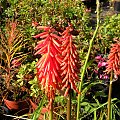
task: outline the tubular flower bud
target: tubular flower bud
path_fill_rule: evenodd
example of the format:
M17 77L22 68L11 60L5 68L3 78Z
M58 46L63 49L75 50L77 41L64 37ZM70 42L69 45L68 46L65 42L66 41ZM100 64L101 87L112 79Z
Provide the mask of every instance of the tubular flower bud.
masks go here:
M77 79L79 79L77 74L78 72L78 66L77 68L78 62L78 56L75 44L73 43L73 39L71 34L70 32L72 31L71 27L67 27L65 31L64 31L62 35L63 35L62 51L62 58L63 56L61 67L61 71L62 71L61 75L63 80L62 81L62 89L66 88L66 90L64 95L65 97L68 93L70 89L72 89L79 93L79 92L75 84L77 83L75 82L79 80Z
M119 74L120 76L120 43L115 43L114 45L113 43L111 50L110 49L110 54L109 54L107 63L108 65L107 66L107 70L106 68L107 73L111 72L111 71L115 72L113 73L118 76Z
M41 54L42 56L39 60L37 64L36 65L38 80L40 81L41 87L45 92L47 95L50 102L49 104L51 104L51 102L54 98L55 97L55 93L56 89L60 89L60 85L62 81L59 74L60 68L61 59L59 55L61 54L61 48L60 50L61 44L60 39L61 39L60 37L55 34L54 35L55 30L49 27L43 27L44 31L44 32L39 34L33 37L35 38L39 38L43 39L39 41L37 46L35 48L36 52L35 55L37 54Z

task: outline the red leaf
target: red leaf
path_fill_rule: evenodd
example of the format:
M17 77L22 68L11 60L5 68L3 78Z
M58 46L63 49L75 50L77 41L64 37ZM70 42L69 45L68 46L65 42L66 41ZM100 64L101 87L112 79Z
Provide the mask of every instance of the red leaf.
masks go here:
M18 103L14 101L10 101L6 99L4 99L4 102L7 107L11 110L14 109L18 109L19 108Z
M30 100L30 103L34 111L37 107L37 105L36 104L31 101L33 100Z

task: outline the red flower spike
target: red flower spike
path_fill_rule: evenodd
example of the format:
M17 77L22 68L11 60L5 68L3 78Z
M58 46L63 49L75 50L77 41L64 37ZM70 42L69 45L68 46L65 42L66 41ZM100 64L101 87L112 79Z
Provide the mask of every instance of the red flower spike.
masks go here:
M114 74L118 76L119 74L120 76L120 43L115 43L114 45L113 43L111 50L110 49L110 54L109 54L107 63L108 65L107 66L107 70L106 68L107 73L112 72L110 71L114 71Z
M61 48L60 50L61 44L60 39L61 39L60 37L55 34L54 35L55 30L49 27L43 27L44 31L44 32L39 34L33 37L37 38L41 38L42 40L38 42L38 45L34 49L38 51L34 54L41 54L42 56L36 65L38 80L40 81L41 87L41 88L45 90L45 92L47 95L50 102L49 101L49 105L51 105L51 101L54 99L55 95L55 93L56 89L60 89L60 84L61 86L62 81L59 74L60 68L61 59L59 55L61 54ZM41 26L40 28L42 28Z
M79 79L77 74L78 72L78 67L77 69L78 61L78 56L76 48L73 42L72 43L73 39L72 36L70 32L72 31L71 27L69 27L71 26L67 27L65 31L62 33L63 37L62 50L62 56L63 58L61 66L61 71L62 71L61 75L63 78L62 84L63 83L62 89L63 89L67 88L66 89L64 96L66 96L68 93L70 89L72 89L79 93L79 92L75 84L78 79Z

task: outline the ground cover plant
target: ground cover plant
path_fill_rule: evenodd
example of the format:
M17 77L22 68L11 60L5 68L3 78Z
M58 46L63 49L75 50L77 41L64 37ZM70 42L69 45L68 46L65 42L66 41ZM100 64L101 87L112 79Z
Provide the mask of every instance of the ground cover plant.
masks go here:
M0 3L0 24L1 22L0 31L0 119L3 120L21 119L32 120L94 120L120 120L120 104L119 83L120 85L119 76L120 72L119 68L120 52L120 36L119 32L120 26L120 14L115 12L111 7L108 11L104 13L106 17L102 17L103 11L101 0L96 0L95 3L94 9L88 9L83 2L76 0L21 0L2 0ZM110 3L110 0L105 2ZM111 14L107 13L111 12Z

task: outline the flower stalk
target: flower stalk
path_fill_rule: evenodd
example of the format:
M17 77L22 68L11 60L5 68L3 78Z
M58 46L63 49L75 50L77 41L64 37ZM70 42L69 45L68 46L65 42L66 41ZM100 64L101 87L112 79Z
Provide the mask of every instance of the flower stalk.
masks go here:
M51 106L49 113L49 120L53 120L53 101L52 99Z
M69 91L67 103L67 120L71 120L71 88Z
M83 69L81 75L81 79L79 87L79 90L81 93L82 87L84 76L87 66L88 61L90 54L93 44L93 42L97 34L99 28L100 14L99 7L100 9L100 4L99 0L96 0L97 8L96 6L97 18L97 25L92 38L90 41L90 43L88 51L86 58L85 63L83 67ZM80 106L81 102L81 94L78 94L78 100L77 104L78 102L77 109L77 115L76 120L79 120L80 116L80 113L79 115L81 108L81 104Z
M111 100L112 88L112 82L113 76L113 72L111 71L110 83L109 88L108 103L108 109L107 120L111 120Z

